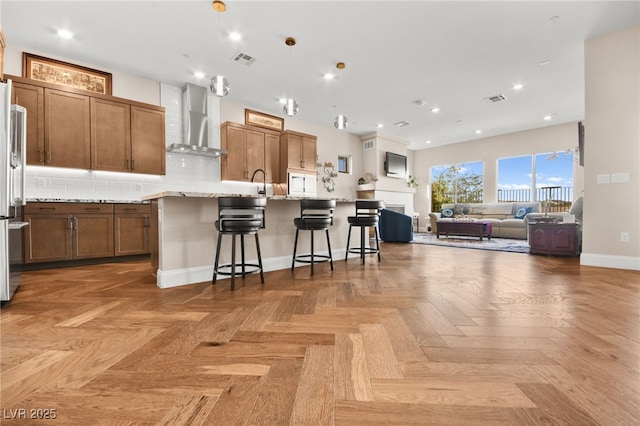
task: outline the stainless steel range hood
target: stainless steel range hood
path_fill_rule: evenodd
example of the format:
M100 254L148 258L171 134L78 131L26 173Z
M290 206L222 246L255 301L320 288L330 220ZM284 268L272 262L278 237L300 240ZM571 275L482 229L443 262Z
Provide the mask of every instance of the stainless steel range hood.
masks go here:
M211 157L219 157L228 153L220 148L209 147L208 128L208 119L207 104L208 100L206 88L191 84L186 84L183 90L183 118L184 140L184 144L172 144L166 148L168 152L187 154Z

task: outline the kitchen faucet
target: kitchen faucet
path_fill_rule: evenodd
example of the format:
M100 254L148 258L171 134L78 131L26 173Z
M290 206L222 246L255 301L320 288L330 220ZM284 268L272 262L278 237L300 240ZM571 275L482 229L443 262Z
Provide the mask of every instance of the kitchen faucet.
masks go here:
M261 195L266 195L266 172L262 169L256 169L253 173L251 178L251 182L253 183L256 175L259 171L263 173L263 187L262 191L258 186L258 194Z

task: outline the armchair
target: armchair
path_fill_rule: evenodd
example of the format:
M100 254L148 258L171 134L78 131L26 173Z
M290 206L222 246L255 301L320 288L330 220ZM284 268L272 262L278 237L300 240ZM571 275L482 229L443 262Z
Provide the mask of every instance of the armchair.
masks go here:
M413 225L411 216L388 209L382 209L380 216L379 227L381 239L386 242L409 242L413 240Z

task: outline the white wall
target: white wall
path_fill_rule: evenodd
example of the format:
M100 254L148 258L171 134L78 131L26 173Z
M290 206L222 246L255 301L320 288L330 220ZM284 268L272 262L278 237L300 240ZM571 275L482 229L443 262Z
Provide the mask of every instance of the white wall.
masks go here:
M585 185L583 249L581 263L586 265L603 266L640 270L640 25L588 40L585 45L586 112L585 117ZM621 242L621 232L629 233L629 243ZM598 177L607 177L611 183L598 183ZM613 182L617 176L626 177L625 182Z

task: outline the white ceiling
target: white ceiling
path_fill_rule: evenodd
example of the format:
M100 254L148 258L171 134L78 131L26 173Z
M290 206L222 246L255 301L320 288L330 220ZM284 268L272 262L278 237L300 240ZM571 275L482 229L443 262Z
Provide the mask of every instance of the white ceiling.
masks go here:
M1 1L0 19L9 47L19 50L45 52L55 56L181 86L188 82L206 86L211 75L224 74L232 86L227 99L270 114L284 116L278 99L290 93L301 104L297 119L331 127L338 112L349 118L348 132L361 135L377 131L406 140L414 150L584 119L583 45L586 39L640 23L640 2L586 1L469 1L251 1L227 0L227 12L220 14L211 9L211 0L183 1ZM240 51L257 59L250 67L231 60ZM62 28L72 31L75 39L63 41L55 33ZM244 34L241 42L232 42L225 37L232 30ZM508 100L492 104L484 98L502 93ZM330 83L322 78L326 72L338 72L338 78ZM287 35L298 39L295 48L284 45ZM208 78L198 81L192 72L204 71ZM403 129L393 125L402 120L413 123ZM335 69L338 60L348 65L342 72ZM521 91L511 89L515 83L525 84ZM442 109L436 115L430 111L434 105Z

